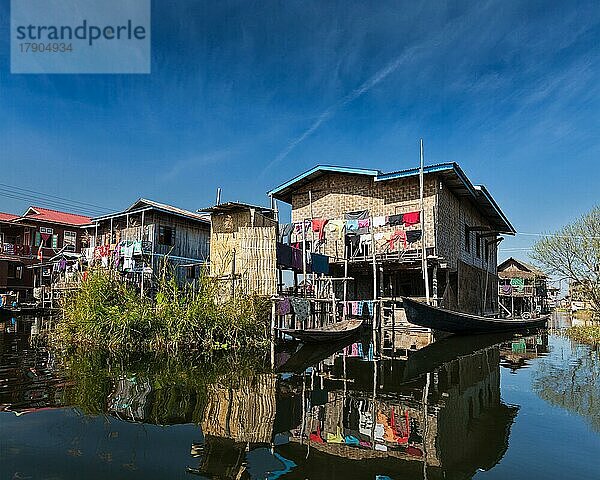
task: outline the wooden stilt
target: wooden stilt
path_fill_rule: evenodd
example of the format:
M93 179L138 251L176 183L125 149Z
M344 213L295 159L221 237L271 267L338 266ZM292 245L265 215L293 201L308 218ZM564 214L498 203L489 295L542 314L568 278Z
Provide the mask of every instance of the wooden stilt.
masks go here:
M429 284L429 280L426 247L427 246L426 239L426 226L425 221L424 198L424 156L423 141L421 138L420 143L420 210L422 230L422 235L421 239L422 245L422 268L424 281L426 301L430 305Z

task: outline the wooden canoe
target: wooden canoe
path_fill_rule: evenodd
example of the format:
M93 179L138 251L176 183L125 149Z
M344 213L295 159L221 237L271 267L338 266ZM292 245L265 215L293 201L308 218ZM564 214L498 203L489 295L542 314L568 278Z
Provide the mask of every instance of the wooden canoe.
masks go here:
M347 319L318 329L279 329L279 331L292 337L304 342L310 343L329 342L343 339L359 332L363 324L363 319Z
M450 333L463 334L475 334L514 331L545 327L549 315L537 318L527 319L502 319L485 317L448 310L432 306L408 298L402 297L403 304L407 319L412 324Z
M299 374L303 372L308 368L316 365L323 360L341 351L347 346L356 341L359 335L348 336L336 341L323 343L300 343L300 347L282 364L275 368L277 373L288 373Z

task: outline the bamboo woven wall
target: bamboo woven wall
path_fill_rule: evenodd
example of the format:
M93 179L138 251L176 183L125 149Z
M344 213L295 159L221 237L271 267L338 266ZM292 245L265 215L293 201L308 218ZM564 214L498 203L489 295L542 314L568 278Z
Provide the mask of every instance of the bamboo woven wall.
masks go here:
M250 212L243 211L225 215L212 215L211 250L211 275L218 277L227 277L234 273L236 278L235 290L261 295L270 296L276 294L277 290L276 248L277 234L277 222L262 215L256 213L253 221ZM229 282L224 282L223 289L224 293L231 290L226 284L232 281L229 276ZM232 269L232 264L235 255L235 270Z
M234 389L217 386L210 387L208 396L209 400L205 409L202 425L203 434L229 438L237 442L264 443L271 442L276 409L276 376L271 374L264 374L254 378L241 380L240 386Z
M241 274L241 287L243 292L250 292L268 296L277 294L276 243L277 239L275 227L241 227L239 233L239 256L236 260L236 273Z

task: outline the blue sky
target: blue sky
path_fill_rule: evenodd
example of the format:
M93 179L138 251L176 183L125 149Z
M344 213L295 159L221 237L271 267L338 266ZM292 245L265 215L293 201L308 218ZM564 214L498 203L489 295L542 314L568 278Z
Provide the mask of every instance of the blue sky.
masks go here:
M152 13L152 75L11 75L9 48L9 1L0 4L0 137L3 183L121 210L141 195L193 210L213 203L217 185L223 188L223 199L266 203L265 191L318 163L366 167L389 171L418 165L418 139L424 137L427 163L457 161L474 182L486 184L519 232L536 233L555 229L597 205L600 176L600 9L595 1L364 2L284 1L154 1ZM525 235L503 242L504 256L523 256L535 237ZM22 211L27 202L0 196L0 211Z

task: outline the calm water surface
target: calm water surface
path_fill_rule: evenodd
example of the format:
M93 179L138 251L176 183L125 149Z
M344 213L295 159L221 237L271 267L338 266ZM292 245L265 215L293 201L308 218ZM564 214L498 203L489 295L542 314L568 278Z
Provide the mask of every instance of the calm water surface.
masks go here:
M315 349L290 345L276 349L274 374L267 358L225 357L208 362L188 357L117 357L95 352L57 354L46 349L38 334L45 324L41 319L0 318L0 479L277 479L515 479L524 478L600 479L600 352L572 342L559 334L568 319L555 317L551 329L528 337L494 336L454 337L433 341L426 334L389 332L375 342L368 337Z

